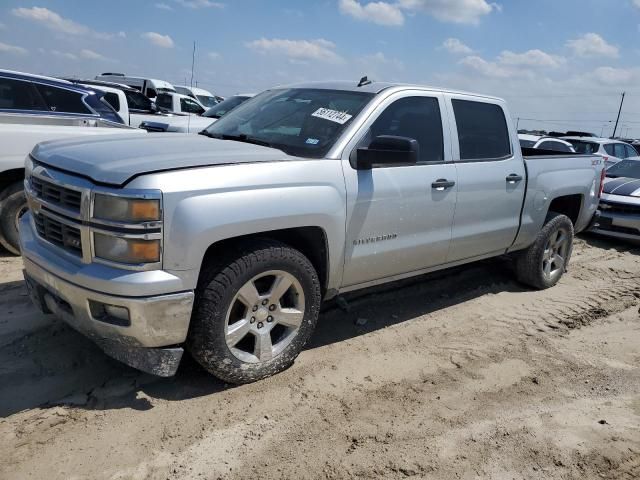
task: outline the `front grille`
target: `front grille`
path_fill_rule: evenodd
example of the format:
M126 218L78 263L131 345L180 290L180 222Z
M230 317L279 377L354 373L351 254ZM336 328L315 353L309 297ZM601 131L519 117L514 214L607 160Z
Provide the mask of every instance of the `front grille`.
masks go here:
M629 214L632 215L640 215L640 204L638 205L627 204L610 202L605 201L601 201L600 209L605 213Z
M33 214L34 221L38 235L43 239L75 255L82 256L82 251L81 234L79 229L75 227L67 225L43 214L37 214Z
M32 176L30 180L30 184L36 196L43 201L72 210L79 213L81 208L81 192L71 189L63 187L38 177Z

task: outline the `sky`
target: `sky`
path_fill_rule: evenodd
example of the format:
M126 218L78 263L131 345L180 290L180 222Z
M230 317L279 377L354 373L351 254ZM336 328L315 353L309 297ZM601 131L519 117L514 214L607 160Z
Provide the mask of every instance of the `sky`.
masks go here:
M166 80L175 84L190 83L193 47L195 41L194 84L223 96L238 93L258 92L273 86L313 80L346 80L357 82L363 74L374 80L408 82L495 95L506 99L518 127L554 130L584 130L611 136L623 92L627 92L617 133L640 138L640 0L401 0L379 1L355 0L112 0L105 2L66 0L0 1L0 68L57 76L91 78L102 72L117 72Z

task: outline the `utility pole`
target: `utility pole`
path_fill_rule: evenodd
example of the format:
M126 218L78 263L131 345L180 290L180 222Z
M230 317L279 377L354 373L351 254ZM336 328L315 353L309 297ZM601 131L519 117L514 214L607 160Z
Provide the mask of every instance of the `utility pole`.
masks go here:
M196 43L194 40L193 47L192 60L191 77L190 86L193 87L193 81L194 71L195 59Z
M625 96L625 92L623 92L622 95L621 101L617 118L614 128L613 135L612 133L612 138L615 138L616 133L619 121L621 114L622 109Z

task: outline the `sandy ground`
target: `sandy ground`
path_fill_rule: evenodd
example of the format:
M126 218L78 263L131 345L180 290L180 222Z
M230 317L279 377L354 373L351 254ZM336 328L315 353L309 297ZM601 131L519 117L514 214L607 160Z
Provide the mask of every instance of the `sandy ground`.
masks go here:
M640 471L640 249L587 237L578 239L570 271L558 286L545 292L531 292L514 282L507 262L495 260L398 284L350 298L350 313L330 306L323 312L315 338L289 370L265 381L242 387L227 386L206 375L191 361L184 362L175 379L157 379L120 365L62 323L34 312L20 278L20 259L0 257L0 479L46 478L51 479L313 478L554 479L639 479Z

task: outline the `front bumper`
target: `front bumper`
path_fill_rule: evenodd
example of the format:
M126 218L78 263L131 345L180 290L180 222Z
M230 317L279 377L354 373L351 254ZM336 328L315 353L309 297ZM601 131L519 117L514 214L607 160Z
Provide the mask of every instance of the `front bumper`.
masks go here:
M23 218L20 227L25 279L35 304L44 312L54 314L91 339L109 355L137 369L160 376L170 376L175 374L184 350L178 346L186 340L194 299L194 291L138 296L122 295L117 285L118 277L110 279L110 293L102 293L88 287L92 282L83 282L81 286L65 278L71 276L64 261L51 251L39 251L40 247L30 227L28 219ZM111 316L105 308L114 308L119 312L128 312L127 318ZM127 283L132 275L147 275L152 272L127 273L122 276L122 282ZM143 290L159 288L147 284ZM157 276L159 283L165 283L163 276ZM138 293L135 289L129 288L129 293Z
M640 215L627 214L621 213L614 213L603 210L599 210L599 215L597 219L592 225L589 231L600 235L638 242L640 241Z

